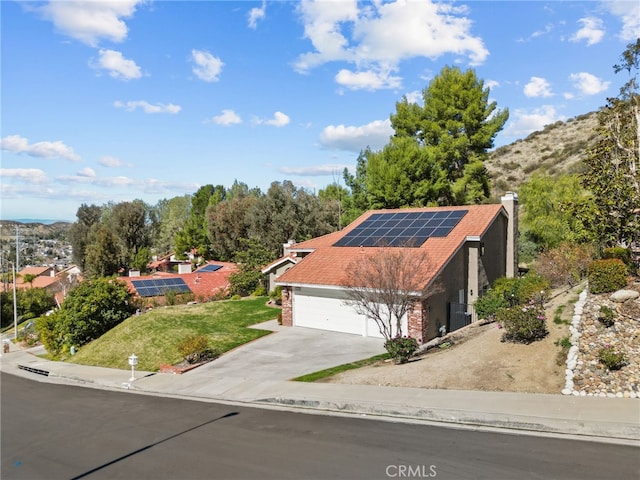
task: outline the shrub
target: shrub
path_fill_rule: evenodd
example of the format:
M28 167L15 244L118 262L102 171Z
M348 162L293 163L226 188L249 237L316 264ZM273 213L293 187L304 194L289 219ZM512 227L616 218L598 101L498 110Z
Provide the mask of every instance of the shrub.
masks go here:
M593 256L593 250L591 246L587 245L579 245L563 242L557 247L549 250L540 254L535 262L534 268L536 272L548 280L552 286L557 287L564 285L575 286L585 277L587 271L587 267Z
M279 311L277 317L277 323L280 325L282 325L282 311Z
M260 296L265 296L267 293L266 288L262 285L260 285L256 287L256 288L251 295L259 297Z
M275 304L280 305L282 304L282 287L280 286L276 286L275 289L268 293L270 298Z
M184 360L191 364L209 360L216 358L218 354L215 350L210 347L208 338L206 335L198 334L194 334L186 337L178 343L177 348L180 354L183 356Z
M477 300L474 305L475 310L479 318L490 320L495 320L498 311L505 308L508 308L509 305L502 295L497 293L494 289L490 289L486 294L479 298Z
M624 354L620 352L616 352L614 348L610 345L607 345L599 350L598 355L599 360L607 369L612 370L617 370L628 364L627 358Z
M614 322L614 316L615 318L614 312L611 308L605 305L601 305L599 312L598 319L605 327L609 327L613 326Z
M544 338L548 333L546 326L546 319L542 305L532 300L528 304L500 310L497 315L497 321L501 324L505 331L503 337L503 341L509 341L528 344L534 341Z
M418 349L418 344L415 338L399 335L386 341L384 347L396 364L402 364L407 363L409 359Z
M631 250L629 248L619 247L613 247L609 248L605 248L602 253L602 259L618 259L622 261L629 268L632 264L632 258L633 258Z
M604 259L602 260L596 260L590 263L587 270L590 292L596 294L610 292L623 288L627 283L626 275L627 271L626 265L619 259Z

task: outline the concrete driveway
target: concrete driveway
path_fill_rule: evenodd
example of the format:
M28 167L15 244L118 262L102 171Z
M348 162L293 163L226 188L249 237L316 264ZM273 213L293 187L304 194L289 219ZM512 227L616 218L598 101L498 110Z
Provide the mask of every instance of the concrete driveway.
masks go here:
M257 384L266 384L285 381L309 373L384 353L383 339L298 327L282 327L274 320L251 327L274 331L273 333L226 353L214 361L172 379L174 387L176 380L180 385L180 389L184 394L233 398L244 397L243 393L256 388ZM140 385L147 383L154 389L162 390L162 374L135 381Z

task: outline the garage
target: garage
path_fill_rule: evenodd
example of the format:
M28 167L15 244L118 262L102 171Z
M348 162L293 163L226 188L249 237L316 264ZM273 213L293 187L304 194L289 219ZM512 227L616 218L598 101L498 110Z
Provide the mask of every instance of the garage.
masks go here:
M355 334L370 337L382 337L376 322L356 313L354 309L343 303L347 297L344 291L340 289L328 289L305 287L293 287L293 317L295 326ZM403 320L403 331L407 333L406 316Z

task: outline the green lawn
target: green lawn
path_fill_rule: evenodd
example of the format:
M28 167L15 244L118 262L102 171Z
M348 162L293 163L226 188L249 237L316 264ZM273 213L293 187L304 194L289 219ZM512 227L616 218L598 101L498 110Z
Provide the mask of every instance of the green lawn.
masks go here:
M248 342L270 333L269 331L247 328L248 326L277 318L278 310L266 306L267 296L248 299L221 301L192 305L186 305L157 308L147 313L129 318L99 338L79 349L76 355L63 359L67 362L124 369L129 369L128 356L135 352L139 359L138 369L148 371L158 371L160 364L177 364L183 359L175 346L185 337L194 334L204 334L209 336L212 347L222 353Z
M388 353L384 353L365 359L345 364L340 365L319 371L310 373L293 379L294 381L307 382L314 382L321 379L327 378L342 372L375 364L391 357Z

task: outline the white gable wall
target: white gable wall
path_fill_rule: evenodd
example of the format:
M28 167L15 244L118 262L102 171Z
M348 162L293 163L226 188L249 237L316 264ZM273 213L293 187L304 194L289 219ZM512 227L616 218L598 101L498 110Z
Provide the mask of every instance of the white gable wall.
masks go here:
M375 321L357 313L353 307L344 303L347 298L346 291L339 289L329 289L306 287L293 287L293 325L296 326L348 333L371 337L381 338L382 336ZM402 320L403 335L408 334L406 314Z

